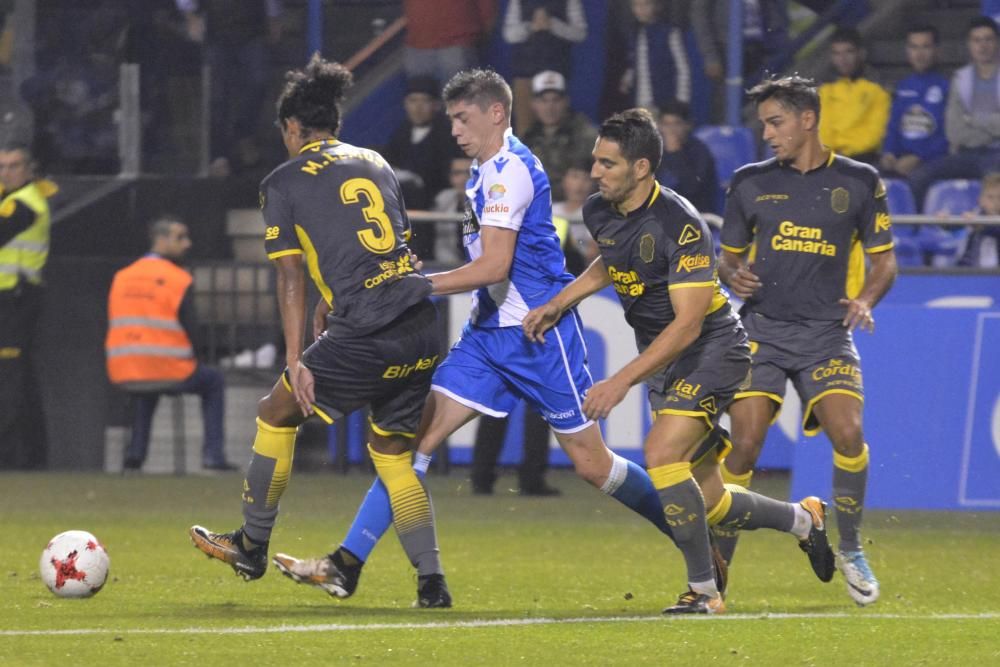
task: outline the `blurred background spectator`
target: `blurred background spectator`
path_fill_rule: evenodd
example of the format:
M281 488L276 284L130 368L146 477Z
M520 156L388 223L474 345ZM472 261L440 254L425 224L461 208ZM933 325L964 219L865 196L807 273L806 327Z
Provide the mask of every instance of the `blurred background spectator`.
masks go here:
M407 21L404 61L404 67L408 76L431 76L441 82L446 82L458 71L476 66L480 63L479 50L493 29L497 13L497 0L403 0L403 11Z
M532 106L536 120L520 138L542 162L550 181L553 200L563 200L562 178L569 165L589 160L597 135L596 129L586 116L572 110L566 88L566 81L564 75L554 71L543 71L532 78Z
M587 24L581 0L510 0L504 17L502 29L503 39L511 45L514 133L520 137L533 122L531 81L535 74L548 70L559 72L569 80L571 76L571 61L572 45L583 41L587 34Z
M467 205L465 189L470 176L472 159L464 156L457 156L450 159L449 176L449 187L439 192L435 198L432 210L435 212L452 214L457 213L465 213ZM462 239L462 221L446 220L436 224L436 233L434 257L439 262L450 264L458 264L465 261L464 250Z
M714 159L708 147L696 137L691 135L692 127L690 106L684 102L671 100L661 105L658 122L664 145L664 150L660 165L656 172L657 181L687 198L700 212L719 213L720 188Z
M787 0L743 0L743 87L752 87L759 79L767 58L781 51L787 45L789 20ZM705 74L712 82L712 122L720 123L724 122L725 82L729 21L731 0L705 0L698 2L691 13L691 20L701 55Z
M676 99L690 103L692 96L692 67L684 33L678 21L679 11L670 14L659 0L630 0L632 20L627 42L628 66L620 81L620 90L627 100L629 107L642 107L655 112L657 104L669 99Z
M281 0L176 0L176 5L184 14L190 40L203 45L204 60L211 70L211 86L210 175L222 176L259 166L261 159L261 151L256 134L264 104L270 59L269 48L280 39L282 6Z
M598 248L593 238L582 221L582 209L588 197L595 192L594 182L590 175L592 159L588 158L569 165L564 173L561 184L562 198L553 202L552 212L558 230L564 227L568 229L565 245L567 258L567 270L577 276L598 256Z
M945 108L949 84L947 79L935 69L940 35L934 26L924 25L910 28L907 32L905 45L907 61L913 72L896 85L880 165L883 175L906 177L921 164L948 154L948 142L945 133Z
M964 249L958 262L960 266L987 268L997 268L1000 264L1000 226L971 225L969 231ZM982 180L978 208L971 212L970 217L978 215L989 216L1000 216L1000 173L994 172L986 175Z
M820 118L820 138L822 143L841 155L872 164L878 163L879 154L888 123L891 101L889 93L881 86L869 78L865 70L866 52L859 33L854 28L839 28L830 39L830 58L837 77L834 81L820 85L819 92L822 111Z
M980 178L985 174L1000 168L1000 81L998 59L1000 29L992 19L982 15L971 22L967 34L967 45L970 56L970 63L956 71L951 80L946 112L946 133L951 149L951 154L923 164L911 173L910 181L918 206L923 206L928 189L935 181L960 178Z

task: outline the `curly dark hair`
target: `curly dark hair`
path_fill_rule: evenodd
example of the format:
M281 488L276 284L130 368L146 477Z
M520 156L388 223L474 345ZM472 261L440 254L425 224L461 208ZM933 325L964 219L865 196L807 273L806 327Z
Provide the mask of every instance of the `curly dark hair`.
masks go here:
M304 68L288 71L285 76L286 82L276 106L278 120L283 123L290 118L296 118L305 129L317 130L328 130L335 135L339 132L341 120L341 104L347 89L353 82L352 73L341 64L323 59L317 51Z

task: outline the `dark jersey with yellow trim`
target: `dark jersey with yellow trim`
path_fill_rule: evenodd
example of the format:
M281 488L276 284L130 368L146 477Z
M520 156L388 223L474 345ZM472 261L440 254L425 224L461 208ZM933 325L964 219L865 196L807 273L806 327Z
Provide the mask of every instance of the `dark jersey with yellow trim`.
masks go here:
M774 159L744 166L735 172L727 196L721 240L723 249L739 253L751 248L752 271L760 278L762 285L746 304L752 310L778 320L841 320L847 312L838 300L857 295L863 282L864 264L861 248L868 253L882 252L893 248L891 224L886 204L885 189L875 169L868 165L831 153L830 159L821 166L804 174Z
M604 264L625 311L625 318L634 331L641 350L661 333L676 317L670 295L672 290L701 286L712 286L715 293L703 324L702 334L725 327L732 328L737 319L717 278L716 263L710 230L688 201L668 188L656 184L649 199L642 207L625 215L620 214L613 205L598 194L591 196L583 207L583 220L597 244Z
M335 335L363 336L391 322L408 308L431 294L430 281L413 268L406 242L410 228L399 184L391 168L377 152L328 139L305 146L298 156L281 165L261 182L260 196L265 223L265 247L270 260L289 254L304 254L309 273L324 299L334 308L327 322L330 332Z

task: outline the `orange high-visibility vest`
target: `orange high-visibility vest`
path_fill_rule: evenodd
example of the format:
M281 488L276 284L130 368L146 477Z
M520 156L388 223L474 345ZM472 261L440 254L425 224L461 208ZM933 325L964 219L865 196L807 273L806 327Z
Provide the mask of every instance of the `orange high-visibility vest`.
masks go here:
M192 275L169 260L150 255L142 258L115 274L109 297L109 328L105 345L109 379L116 384L184 381L194 372L197 364L191 342L179 320L179 309L184 296L192 281Z

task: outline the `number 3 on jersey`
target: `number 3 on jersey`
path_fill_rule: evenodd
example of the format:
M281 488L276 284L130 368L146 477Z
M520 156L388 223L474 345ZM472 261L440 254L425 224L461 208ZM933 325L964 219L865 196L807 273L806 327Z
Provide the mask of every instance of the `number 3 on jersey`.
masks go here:
M360 243L371 252L377 254L385 254L394 249L396 244L395 236L391 222L384 209L384 201L380 191L373 181L363 178L353 178L344 182L339 190L342 201L346 204L355 204L362 203L358 194L364 194L367 202L362 211L366 221L374 225L378 231L371 229L364 229L357 232Z

